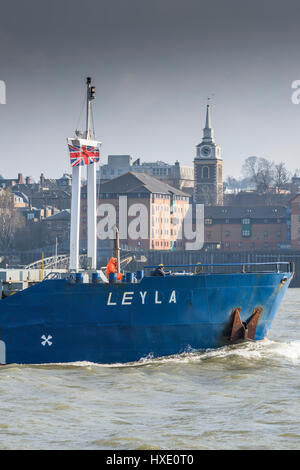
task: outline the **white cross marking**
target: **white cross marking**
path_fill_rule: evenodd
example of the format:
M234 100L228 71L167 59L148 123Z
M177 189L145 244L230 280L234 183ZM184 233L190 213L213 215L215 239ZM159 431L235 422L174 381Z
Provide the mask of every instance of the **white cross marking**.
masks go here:
M40 343L44 346L47 344L50 346L52 345L52 342L50 341L52 338L52 336L50 335L47 336L47 339L45 335L44 334L41 338L41 339L45 340Z

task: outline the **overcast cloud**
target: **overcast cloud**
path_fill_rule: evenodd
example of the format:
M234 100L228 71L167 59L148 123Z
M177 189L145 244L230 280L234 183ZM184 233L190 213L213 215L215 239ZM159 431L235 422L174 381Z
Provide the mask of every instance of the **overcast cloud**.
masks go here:
M172 163L177 159L192 166L196 145L201 141L207 96L212 96L212 120L217 143L221 145L225 175L238 176L244 159L251 155L261 156L278 162L283 160L292 171L299 166L300 134L300 106L292 103L292 82L300 77L299 19L300 5L298 1L184 0L29 0L1 2L0 27L0 79L6 82L6 104L0 104L0 175L13 178L18 172L38 178L42 171L47 177L57 177L70 170L65 139L72 135L76 127L84 127L82 108L86 76L92 76L98 95L93 107L96 137L103 142L102 153L104 163L108 154L129 153L146 161L159 159Z

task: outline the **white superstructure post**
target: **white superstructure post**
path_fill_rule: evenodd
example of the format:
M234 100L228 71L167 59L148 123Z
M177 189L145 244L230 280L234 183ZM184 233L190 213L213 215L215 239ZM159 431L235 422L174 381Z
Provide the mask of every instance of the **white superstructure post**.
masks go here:
M96 213L96 162L91 164L87 165L87 206L88 210L87 217L87 229L88 233L87 240L87 246L88 268L95 270L97 267L97 237L96 222L97 218ZM87 101L86 124L86 139L89 140L90 138L90 122L91 102L94 98L95 88L91 86L91 79L89 76L87 79Z
M80 213L81 182L81 165L76 166L72 167L72 188L71 211L71 216L70 239L70 262L69 269L72 271L77 271L79 267L79 235Z
M87 247L88 265L90 268L95 270L97 267L97 238L96 215L96 163L92 163L94 164L87 165L87 203L88 211L87 215L88 233Z

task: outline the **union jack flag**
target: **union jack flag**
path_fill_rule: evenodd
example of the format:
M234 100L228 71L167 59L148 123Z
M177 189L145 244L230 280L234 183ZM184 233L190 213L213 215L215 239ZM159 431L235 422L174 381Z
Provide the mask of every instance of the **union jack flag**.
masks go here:
M100 155L99 148L95 146L82 145L82 149L81 152L84 162L85 166L86 165L93 163L97 163L99 161L100 157Z
M71 166L73 167L78 166L82 166L87 165L98 162L100 158L100 153L98 145L88 145L82 142L78 139L79 140L69 141L68 142ZM89 143L97 144L97 142L91 142Z
M76 166L84 165L83 158L82 160L81 153L81 146L79 145L74 145L68 144L69 149L71 166L73 167Z

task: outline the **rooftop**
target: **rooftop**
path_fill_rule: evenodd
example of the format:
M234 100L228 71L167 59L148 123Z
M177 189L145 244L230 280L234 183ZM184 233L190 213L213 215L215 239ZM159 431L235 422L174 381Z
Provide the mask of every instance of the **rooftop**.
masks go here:
M143 173L128 172L115 178L100 185L100 193L116 194L127 193L141 193L162 194L180 196L185 197L189 197L188 194L157 179L147 174ZM86 186L85 189L86 192Z
M233 206L205 206L205 218L209 217L222 219L233 218L249 218L251 219L256 218L260 218L264 219L279 218L286 217L287 212L287 208L284 206L257 206L253 207Z
M46 221L53 220L69 220L71 216L70 211L68 208L50 216L45 218Z

